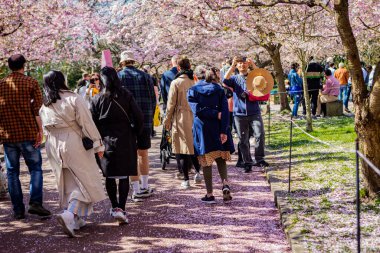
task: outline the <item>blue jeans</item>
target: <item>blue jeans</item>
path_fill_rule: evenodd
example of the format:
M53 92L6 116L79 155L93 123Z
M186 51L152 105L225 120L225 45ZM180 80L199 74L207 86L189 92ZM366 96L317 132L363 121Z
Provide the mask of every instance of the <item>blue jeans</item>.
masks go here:
M352 84L349 83L347 86L346 95L347 97L345 101L344 102L345 109L346 107L348 110L348 104L350 97L351 94Z
M35 142L33 141L23 141L25 142L9 143L4 143L4 151L5 159L7 170L8 184L8 188L12 203L14 212L18 214L25 212L25 207L23 201L23 195L19 178L20 172L20 155L22 154L26 163L28 167L31 178L30 179L30 199L29 203L42 204L43 191L42 163L41 153L39 148L34 148L33 146Z
M292 116L297 116L299 105L302 100L303 96L300 94L295 94L297 95L293 95L294 103L293 109L292 112Z
M340 88L340 92L338 98L341 101L343 101L343 104L345 108L348 108L348 102L349 96L348 92L351 92L351 87L348 87L348 85L341 85Z
M250 126L253 130L253 136L256 142L255 145L255 155L254 153L256 163L263 161L265 156L264 152L265 138L264 127L261 115L252 115L248 116L234 116L237 133L239 137L239 147L244 165L246 166L250 166L254 164L250 151L250 145L249 141L250 135Z

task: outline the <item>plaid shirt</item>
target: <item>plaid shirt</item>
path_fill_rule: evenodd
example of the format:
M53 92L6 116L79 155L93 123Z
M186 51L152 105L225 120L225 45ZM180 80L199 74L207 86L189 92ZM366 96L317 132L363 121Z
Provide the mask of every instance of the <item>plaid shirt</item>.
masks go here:
M37 123L34 117L39 115L39 110L42 105L42 94L37 81L34 79L18 72L14 72L0 81L0 142L5 143L11 143L36 140L38 129Z
M151 129L153 124L153 118L156 105L156 100L153 81L152 77L148 74L133 67L128 66L121 70L118 74L122 86L130 91L133 95L137 103L141 109L144 115L144 128Z

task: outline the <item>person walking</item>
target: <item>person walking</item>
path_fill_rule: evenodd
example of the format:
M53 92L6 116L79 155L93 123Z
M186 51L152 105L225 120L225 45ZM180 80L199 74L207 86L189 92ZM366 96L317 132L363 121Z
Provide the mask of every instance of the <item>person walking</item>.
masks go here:
M43 133L41 120L39 110L42 104L42 94L37 81L30 77L24 75L26 60L24 56L20 54L16 54L11 56L8 60L8 66L12 72L6 77L0 81L0 143L3 143L4 147L5 162L7 170L8 189L12 204L14 217L16 219L25 219L25 206L23 200L23 194L19 177L20 173L20 156L22 155L28 167L30 175L30 196L28 213L43 216L48 216L52 213L43 207L43 182L42 159L40 149Z
M138 176L131 176L130 179L133 189L132 198L135 202L141 202L144 198L148 197L153 193L153 189L150 188L148 183L149 177L149 162L148 151L151 147L151 132L153 125L153 118L156 104L156 100L152 78L146 73L134 67L136 61L132 52L128 51L125 51L121 53L120 65L124 68L117 73L122 87L128 89L134 97L144 116L144 122L141 134L139 134L137 138L138 158ZM140 184L140 177L141 179L141 187Z
M160 87L161 95L163 102L163 111L166 112L167 103L168 99L168 95L171 84L171 83L175 78L178 73L177 63L178 59L178 56L176 55L172 57L171 62L172 68L169 70L163 73L163 74L160 81Z
M143 114L132 95L128 90L122 88L116 70L110 67L104 67L100 73L101 78L105 86L105 92L96 97L91 104L91 110L94 121L102 137L105 148L105 152L103 157L100 161L103 174L106 178L106 189L112 205L110 213L120 224L129 222L126 216L125 206L129 191L129 176L137 176L137 135L142 130L143 122ZM120 195L117 199L117 191ZM115 183L118 178L118 185Z
M214 161L217 163L219 174L222 180L222 185L223 200L228 201L232 199L228 182L226 161L231 161L231 154L235 151L229 123L229 113L226 95L224 90L220 85L219 71L215 68L208 68L205 74L205 80L198 81L194 86L189 89L187 97L189 104L194 116L193 127L193 135L195 151L195 155L197 155L203 170L207 193L201 200L205 203L216 203L213 193L212 176L212 165Z
M174 80L172 81L169 92L166 115L163 124L169 132L171 129L172 141L172 152L177 155L179 155L180 165L180 171L183 171L184 176L184 180L181 185L186 189L190 188L189 175L189 171L191 167L191 155L194 155L194 147L192 131L193 115L187 100L187 90L194 85L193 71L191 69L191 64L189 59L185 57L180 57L177 63L179 72Z
M233 96L234 100L234 117L236 129L239 137L239 148L240 148L244 165L244 170L247 174L252 171L252 166L270 166L265 160L264 145L265 138L264 127L258 100L253 99L249 99L249 96L247 88L248 83L247 78L249 74L249 65L252 65L253 69L257 68L249 58L248 60L244 57L234 57L233 62L230 68L227 72L224 77L223 83L232 88L234 93ZM250 137L250 127L253 127L253 135L255 139L255 161L253 161L251 156L249 139ZM257 79L258 81L263 82L262 84L269 87L273 85L271 76L269 72L268 73L264 71L266 74L268 80ZM233 75L236 68L240 71L238 75ZM268 91L267 87L264 91ZM260 69L259 72L263 72Z
M45 96L44 105L40 108L40 113L43 125L46 135L46 151L49 162L54 173L59 194L59 206L65 209L62 213L57 215L57 220L62 226L65 233L71 237L75 237L75 231L86 225L84 218L90 215L93 211L93 205L98 202L106 199L101 178L95 158L94 152L102 158L104 149L100 135L93 121L90 113L85 102L82 97L69 89L65 83L65 78L62 72L53 70L47 73L44 77L44 88Z

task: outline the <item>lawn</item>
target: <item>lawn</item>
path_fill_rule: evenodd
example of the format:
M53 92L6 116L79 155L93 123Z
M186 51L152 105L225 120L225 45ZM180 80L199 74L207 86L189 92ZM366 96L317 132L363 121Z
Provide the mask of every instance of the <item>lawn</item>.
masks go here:
M309 134L332 145L330 146L322 144L303 133L297 128L293 128L292 170L291 193L287 194L288 185L289 151L289 135L290 123L276 115L272 116L270 143L267 148L270 154L267 160L274 166L268 170L276 178L275 182L282 190L284 198L291 208L288 212L286 223L286 229L293 233L299 233L302 245L310 252L356 252L356 226L355 183L355 154L349 151L354 150L356 134L354 130L354 119L347 116L318 119L313 122L314 131ZM361 222L362 228L362 252L380 252L380 201L376 200L370 201L363 197L362 216ZM305 121L295 121L305 130ZM265 121L267 134L268 121L266 116Z

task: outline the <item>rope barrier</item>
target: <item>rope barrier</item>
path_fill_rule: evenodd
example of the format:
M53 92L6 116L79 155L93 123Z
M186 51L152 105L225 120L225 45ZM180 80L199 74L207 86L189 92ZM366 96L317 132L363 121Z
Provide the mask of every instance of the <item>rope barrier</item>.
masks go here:
M350 153L354 153L357 151L353 150L346 150L340 147L336 146L333 145L327 142L323 141L308 133L297 124L297 123L290 119L288 119L284 117L277 115L279 117L284 120L291 121L292 121L296 128L300 130L306 135L318 142L327 146L338 149L340 151L338 152Z
M357 151L357 154L372 168L380 177L380 169L378 168L369 160L368 159L366 156L359 151Z
M289 94L289 91L284 92L280 92L278 90L276 94L272 94L270 95L285 94ZM311 89L309 90L308 91L308 92L313 91L319 91L323 89ZM341 87L337 88L331 88L328 90L339 89L339 91ZM302 94L303 94L303 89L302 92L298 92Z

